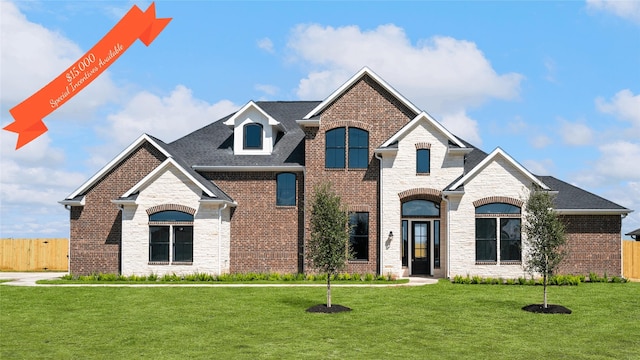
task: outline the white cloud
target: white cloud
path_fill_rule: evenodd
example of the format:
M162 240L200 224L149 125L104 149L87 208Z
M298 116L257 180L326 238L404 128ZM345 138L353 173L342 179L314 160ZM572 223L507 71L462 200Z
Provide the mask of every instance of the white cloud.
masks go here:
M545 57L543 61L544 66L546 70L546 72L545 79L550 82L553 83L557 83L556 75L557 67L555 62L552 58L548 57Z
M449 114L450 123L467 118L465 112L471 107L478 106L491 99L511 100L518 97L523 76L516 73L498 74L475 43L442 36L419 40L414 46L401 27L390 24L379 26L372 30L362 30L356 26L335 27L315 25L299 25L292 32L288 45L292 53L292 61L298 61L311 68L306 78L300 81L297 91L299 97L305 99L323 99L362 67L367 66L395 87L413 103L443 120ZM476 123L474 133L470 136L468 130L462 136L477 142L480 138Z
M579 146L591 144L593 141L594 134L592 129L585 124L581 122L571 122L560 118L560 134L564 142L569 145L575 146Z
M172 141L237 110L238 106L227 100L223 100L213 104L193 97L191 90L182 85L177 85L168 96L159 96L146 91L139 92L131 98L121 111L107 116L108 127L98 130L118 146L122 147L129 144L143 133L152 135L166 142Z
M534 148L539 149L549 146L553 142L551 138L545 135L537 135L530 139L531 144Z
M463 111L460 111L455 113L443 115L440 121L449 131L475 146L482 146L482 141L479 132L477 121L471 118Z
M623 121L629 121L633 128L624 132L632 138L640 138L640 95L635 95L628 89L624 89L615 94L613 98L608 103L604 98L600 97L596 98L595 103L598 110L603 113L610 114Z
M415 47L411 44L403 29L393 25L382 25L371 31L361 31L356 25L337 28L314 25L301 25L295 28L288 45L300 59L322 70L313 71L302 81L298 92L301 97L318 99L328 95L327 88L321 85L318 91L307 85L309 82L332 83L329 89L335 89L349 76L356 72L364 66L368 66L409 98L420 106L430 106L424 110L436 112L458 110L462 107L478 105L491 98L506 99L513 99L517 97L522 76L515 73L498 75L483 54L474 43L449 37L434 37L420 41Z
M640 24L640 2L635 0L587 0L587 8L591 10L602 11L608 12L622 18L630 20L633 22Z
M640 144L624 141L618 141L603 145L598 148L602 156L597 161L595 165L595 170L609 179L628 180L640 180L640 173L638 170L638 166L640 159Z
M255 89L264 93L268 95L274 95L278 93L279 89L278 87L272 85L260 84L256 84L254 87Z
M257 44L259 48L268 52L269 53L274 53L274 46L272 41L268 38L265 38L258 40Z

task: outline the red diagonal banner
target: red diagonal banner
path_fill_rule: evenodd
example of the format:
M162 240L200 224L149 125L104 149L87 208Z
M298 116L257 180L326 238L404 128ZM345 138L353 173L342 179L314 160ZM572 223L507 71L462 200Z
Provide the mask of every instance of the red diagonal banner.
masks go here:
M42 119L64 104L94 80L118 58L139 38L147 47L172 19L166 18L155 19L155 5L153 2L144 13L135 4L131 9L96 45L65 71L40 90L10 110L15 121L3 128L18 134L16 149L20 148L46 132L47 128Z

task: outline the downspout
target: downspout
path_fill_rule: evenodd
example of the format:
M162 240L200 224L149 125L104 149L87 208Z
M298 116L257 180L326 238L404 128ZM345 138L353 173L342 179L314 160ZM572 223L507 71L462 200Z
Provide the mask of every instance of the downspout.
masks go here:
M306 175L306 166L302 169L303 175L303 183L302 190L303 192L302 197L303 201L301 205L298 200L298 207L302 206L303 221L302 228L302 261L301 268L303 275L306 270L305 266L306 266L306 215L306 200L307 202L306 191L307 182ZM300 211L300 209L297 210Z
M384 191L383 186L383 164L382 157L379 153L374 153L374 157L379 160L380 168L380 204L378 218L378 242L380 263L379 264L379 275L384 275L384 250L382 238L384 236L382 231L383 219L383 211L384 207L383 196Z
M218 275L221 275L221 265L222 259L221 254L221 250L222 228L222 212L228 207L228 203L224 203L224 206L220 207L219 206L218 214L219 218L218 235Z
M446 265L447 263L445 277L450 278L450 258L449 252L451 240L450 242L450 204L449 200L446 195L442 194L442 198L445 202L447 206L447 219L446 224L447 228L446 233L447 240L446 253Z
M69 230L68 244L67 255L67 264L68 274L71 274L70 264L71 254L70 252L71 248L71 235ZM67 209L71 214L72 209L71 205L64 205L65 209ZM70 213L70 217L71 219L71 215Z

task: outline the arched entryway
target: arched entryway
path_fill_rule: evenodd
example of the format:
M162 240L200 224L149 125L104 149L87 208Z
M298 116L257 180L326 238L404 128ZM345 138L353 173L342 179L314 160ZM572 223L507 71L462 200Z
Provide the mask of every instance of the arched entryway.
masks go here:
M440 197L426 195L414 196L401 199L401 219L402 239L401 252L403 268L408 269L408 275L425 275L432 276L439 271L441 264L442 240L442 211L441 206L442 202Z

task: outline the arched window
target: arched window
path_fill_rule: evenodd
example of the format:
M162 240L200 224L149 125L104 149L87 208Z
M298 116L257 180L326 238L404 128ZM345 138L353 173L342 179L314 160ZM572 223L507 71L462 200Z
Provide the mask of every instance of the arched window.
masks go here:
M505 263L521 263L521 209L517 206L505 203L492 203L476 207L476 262ZM500 240L500 248L498 252L497 244L499 238Z
M193 226L194 216L185 212L174 210L167 210L154 213L149 215L149 261L152 263L169 264L190 263L193 261Z
M336 128L326 132L325 137L325 168L345 168L345 149L346 145L345 132L345 128Z
M276 205L281 206L296 206L296 175L292 173L282 173L277 175L276 180Z
M402 217L440 217L440 204L431 201L425 200L413 200L402 203Z
M369 154L368 150L369 139L368 132L364 130L356 128L349 128L348 135L349 163L349 168L368 168L368 158Z
M243 149L263 149L263 128L261 124L251 123L244 125L244 143Z

